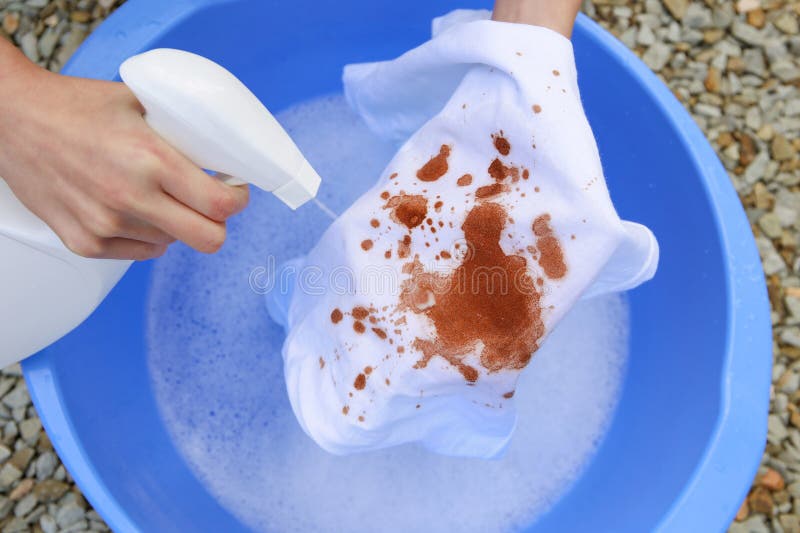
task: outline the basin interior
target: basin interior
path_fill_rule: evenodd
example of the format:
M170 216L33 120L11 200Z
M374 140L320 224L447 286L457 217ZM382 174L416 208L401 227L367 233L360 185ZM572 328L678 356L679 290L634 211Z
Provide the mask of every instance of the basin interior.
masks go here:
M656 279L631 293L631 355L620 403L605 441L583 475L555 506L531 527L531 531L589 531L602 524L607 531L646 531L654 527L677 498L698 463L717 420L726 341L726 275L717 224L696 164L665 113L620 59L598 40L582 21L574 37L583 102L598 141L609 188L621 217L649 225L661 245L661 261ZM145 300L151 264L136 264L93 316L69 336L36 357L49 363L73 430L97 476L133 522L143 531L239 531L245 528L206 493L179 456L161 422L150 388L144 345ZM340 4L323 2L313 10L301 2L276 3L256 1L225 2L199 10L166 29L156 41L143 42L140 48L173 47L194 51L220 63L240 77L273 112L312 97L341 90L340 75L344 63L392 58L429 37L430 19L454 7L485 7L484 2L372 2L364 0ZM277 213L286 208L275 202L270 205Z

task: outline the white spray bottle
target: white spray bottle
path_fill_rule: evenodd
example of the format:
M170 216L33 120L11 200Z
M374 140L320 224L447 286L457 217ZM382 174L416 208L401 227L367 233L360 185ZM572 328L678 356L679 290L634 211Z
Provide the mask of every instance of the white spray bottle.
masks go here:
M294 210L315 197L321 180L288 135L258 99L231 73L206 58L180 50L158 49L128 59L120 68L121 78L145 107L147 123L174 147L200 167L219 172L230 185L249 183L271 192ZM132 261L87 259L70 252L52 230L21 203L0 177L0 367L16 362L52 343L76 327L96 308L131 265Z

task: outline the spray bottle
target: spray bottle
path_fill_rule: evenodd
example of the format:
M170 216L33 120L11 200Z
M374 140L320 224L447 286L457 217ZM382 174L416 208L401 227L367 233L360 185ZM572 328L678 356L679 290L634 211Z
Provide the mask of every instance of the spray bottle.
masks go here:
M128 59L119 67L122 80L134 93L146 110L145 121L162 137L199 167L218 172L218 176L230 185L249 183L274 194L293 210L315 197L321 180L285 131L251 91L226 69L203 57L179 50L157 49ZM76 327L91 314L131 265L132 261L83 258L68 250L53 231L18 200L4 180L0 179L0 367L16 362L54 342Z

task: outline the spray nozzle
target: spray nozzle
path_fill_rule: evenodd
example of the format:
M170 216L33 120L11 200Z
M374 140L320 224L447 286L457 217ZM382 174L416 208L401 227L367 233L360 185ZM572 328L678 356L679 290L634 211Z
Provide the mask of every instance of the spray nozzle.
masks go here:
M130 58L120 66L121 78L140 101L146 111L145 118L149 125L175 148L199 166L226 175L225 182L232 184L247 182L273 193L293 210L316 196L321 180L286 132L253 93L229 71L210 60L192 53L171 49L156 49Z

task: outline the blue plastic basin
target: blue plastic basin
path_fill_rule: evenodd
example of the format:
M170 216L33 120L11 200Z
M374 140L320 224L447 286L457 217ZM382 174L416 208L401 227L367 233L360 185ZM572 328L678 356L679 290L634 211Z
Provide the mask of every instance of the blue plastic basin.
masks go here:
M598 140L612 195L622 217L648 224L660 241L662 257L657 278L631 294L632 333L631 358L618 410L597 455L577 482L548 513L530 526L530 531L701 532L720 531L728 526L755 473L765 441L772 346L768 305L761 266L746 217L726 174L703 135L665 86L621 44L586 18L580 18L574 37L584 104ZM89 320L63 340L26 361L23 366L32 396L54 445L89 500L116 531L193 531L234 532L246 529L207 494L178 455L160 419L149 384L144 345L145 298L152 264L136 264ZM340 73L344 63L393 57L428 38L431 18L455 7L487 7L486 1L438 2L317 1L131 0L105 22L85 43L64 71L72 75L115 80L119 64L128 56L159 46L183 48L209 57L235 72L274 112L309 97L340 90Z

